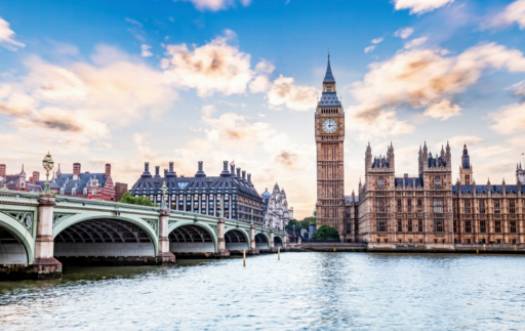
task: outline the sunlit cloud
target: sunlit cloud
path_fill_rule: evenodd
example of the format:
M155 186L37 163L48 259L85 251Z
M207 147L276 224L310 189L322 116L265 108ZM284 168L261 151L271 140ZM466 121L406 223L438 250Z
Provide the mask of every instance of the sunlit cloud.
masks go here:
M491 123L492 128L499 133L504 134L510 134L523 132L525 128L525 103L517 103L519 104L514 104L503 107L502 109L490 115Z
M20 48L25 47L25 44L15 39L15 33L11 28L9 22L4 19L0 16L0 46L2 46L10 50L16 50Z
M196 8L202 11L208 10L211 11L217 11L225 9L234 5L238 2L243 6L246 7L251 4L251 0L242 0L238 1L234 0L190 0Z
M407 39L414 33L414 29L411 27L404 27L406 28L402 28L395 31L394 35L399 38L405 40L403 39Z
M394 0L395 8L397 10L409 10L411 14L421 14L432 11L439 8L451 3L455 0Z
M493 18L489 23L489 25L496 26L506 26L514 24L517 24L521 29L525 29L525 0L516 0L504 8L504 10Z
M281 76L274 80L267 95L269 105L275 107L283 106L292 110L305 111L315 108L316 103L318 98L319 92L315 87L296 85L294 79L290 77Z
M386 117L393 118L395 114L395 110L400 107L409 107L415 109L425 109L428 116L444 119L459 113L460 109L451 102L454 96L461 93L478 81L483 71L490 68L504 70L511 72L525 72L525 58L519 50L513 49L494 43L485 43L470 48L455 56L450 56L438 49L421 49L401 51L388 60L371 64L367 73L362 80L353 84L351 92L357 104L354 108L355 119L367 125L371 125L385 118L384 112L394 113Z

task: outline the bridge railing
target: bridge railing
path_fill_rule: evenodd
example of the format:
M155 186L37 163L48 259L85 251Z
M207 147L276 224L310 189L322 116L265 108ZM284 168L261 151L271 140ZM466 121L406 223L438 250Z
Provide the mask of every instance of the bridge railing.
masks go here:
M56 204L67 203L78 204L84 206L88 205L93 206L108 207L116 210L129 208L137 211L154 212L159 212L160 208L157 206L147 206L110 201L90 199L70 196L59 195L55 195ZM0 202L13 202L13 198L15 200L23 199L32 200L36 203L40 195L40 193L16 191L4 189L0 189ZM174 217L181 216L185 218L197 218L206 221L217 222L219 218L211 215L175 210L170 210L170 216ZM232 225L250 223L245 221L232 219L226 219L227 223ZM262 223L255 223L254 225L258 228L269 232L270 228ZM274 229L274 232L282 232Z

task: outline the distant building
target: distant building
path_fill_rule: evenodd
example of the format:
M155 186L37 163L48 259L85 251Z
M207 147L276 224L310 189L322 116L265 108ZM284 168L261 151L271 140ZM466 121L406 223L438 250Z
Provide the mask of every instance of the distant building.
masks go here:
M39 178L39 172L35 171L33 172L31 178L27 179L23 164L20 172L15 174L7 175L7 168L5 164L0 164L0 188L4 188L10 190L22 191L33 192L40 192L42 188L42 183Z
M72 173L63 173L60 168L58 170L50 182L50 189L57 194L62 195L81 197L85 198L111 201L115 201L115 189L111 174L111 164L105 164L105 171L101 173L81 172L81 163L74 163L73 166Z
M123 183L117 182L115 185L115 201L120 201L123 195L128 192L128 185L127 183Z
M262 197L264 205L264 224L269 227L276 228L283 230L288 223L293 217L293 209L288 207L288 203L284 189L280 189L277 183L276 183L271 194L267 189L263 192Z
M207 176L204 170L203 162L199 160L197 171L193 177L178 176L175 171L173 162L169 162L169 168L164 170L164 176L160 172L160 167L156 165L154 174L150 173L148 161L144 166L144 171L130 191L131 195L147 197L156 205L160 205L162 196L161 189L164 181L167 185L168 193L167 199L170 209L204 214L249 222L263 223L263 201L253 185L251 175L232 164L228 165L228 161L224 161L222 172L217 176Z

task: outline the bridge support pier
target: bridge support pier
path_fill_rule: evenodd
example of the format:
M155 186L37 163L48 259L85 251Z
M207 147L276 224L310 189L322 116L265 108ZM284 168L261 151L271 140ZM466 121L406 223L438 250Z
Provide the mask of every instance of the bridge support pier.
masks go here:
M217 252L219 257L225 257L230 255L229 251L226 249L225 234L225 220L221 217L218 222L217 224L217 228L218 248L218 252Z
M256 241L255 236L256 238L256 233L255 226L252 224L251 223L250 230L250 253L253 254L258 254L259 252L256 245Z
M37 231L35 245L34 264L29 268L29 272L39 279L48 278L60 277L62 272L62 266L61 262L54 258L53 222L54 214L55 198L50 194L42 194L39 199L37 227Z
M176 256L170 250L169 235L168 230L169 214L169 210L163 208L160 213L159 220L159 243L158 247L157 262L160 264L172 264L176 262Z

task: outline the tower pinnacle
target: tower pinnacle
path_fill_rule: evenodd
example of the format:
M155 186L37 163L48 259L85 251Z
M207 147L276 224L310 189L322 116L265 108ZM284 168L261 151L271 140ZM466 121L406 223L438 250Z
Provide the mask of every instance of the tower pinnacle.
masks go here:
M323 82L324 83L335 83L335 79L332 72L330 60L330 55L328 52L327 65L325 76Z

